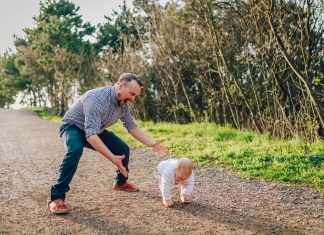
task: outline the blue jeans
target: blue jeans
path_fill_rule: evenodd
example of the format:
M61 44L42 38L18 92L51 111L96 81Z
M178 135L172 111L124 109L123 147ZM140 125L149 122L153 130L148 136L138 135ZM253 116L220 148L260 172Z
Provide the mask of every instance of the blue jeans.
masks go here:
M74 125L66 124L62 124L60 127L60 136L62 140L67 151L63 159L59 169L59 176L55 184L51 188L51 200L61 199L64 200L66 192L70 190L69 186L76 171L78 164L83 152L83 148L86 147L94 150L94 148L87 142L84 131ZM98 135L99 137L111 152L115 155L125 155L125 159L121 162L128 172L129 171L128 166L130 150L126 143L111 132L105 130L105 131ZM115 180L118 185L122 185L126 182L128 178L121 173L118 168L116 171L117 174Z

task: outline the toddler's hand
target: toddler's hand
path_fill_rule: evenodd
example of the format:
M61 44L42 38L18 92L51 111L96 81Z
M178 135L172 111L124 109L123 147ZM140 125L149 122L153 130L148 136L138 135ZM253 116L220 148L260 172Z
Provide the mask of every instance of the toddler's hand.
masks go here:
M172 207L173 205L173 201L172 200L164 201L163 199L163 203L165 207Z
M182 203L188 204L192 202L191 197L189 196L181 196L180 198Z

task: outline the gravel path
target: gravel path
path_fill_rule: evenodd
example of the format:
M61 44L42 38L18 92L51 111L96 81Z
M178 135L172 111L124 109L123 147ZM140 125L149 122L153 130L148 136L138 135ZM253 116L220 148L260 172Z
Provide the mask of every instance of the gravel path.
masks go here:
M55 181L64 150L58 135L58 125L49 121L42 120L29 111L16 111L0 109L0 192L0 234L189 234L324 234L324 196L305 188L295 188L276 183L245 179L235 174L215 168L195 166L196 179L194 203L187 205L176 204L173 209L167 209L162 206L157 184L153 176L153 169L162 159L151 153L133 149L131 153L130 170L130 180L141 187L141 192L128 192L116 191L111 188L114 170L111 164L97 153L90 150L85 150L67 197L67 203L72 210L69 214L61 216L52 215L46 208L46 202L51 184ZM174 193L174 200L179 201Z

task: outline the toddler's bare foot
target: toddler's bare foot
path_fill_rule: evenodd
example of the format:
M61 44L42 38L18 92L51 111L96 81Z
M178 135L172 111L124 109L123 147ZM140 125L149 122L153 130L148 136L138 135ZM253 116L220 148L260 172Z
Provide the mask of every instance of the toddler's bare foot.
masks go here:
M191 203L192 201L190 196L181 196L180 198L182 203L187 204Z
M170 207L174 206L173 205L173 201L171 200L167 200L169 201L163 201L164 206L169 208Z

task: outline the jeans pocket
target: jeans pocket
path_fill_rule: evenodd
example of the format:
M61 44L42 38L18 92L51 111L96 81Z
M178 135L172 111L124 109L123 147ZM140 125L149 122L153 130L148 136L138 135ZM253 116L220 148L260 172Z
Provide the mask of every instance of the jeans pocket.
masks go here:
M60 131L60 136L62 139L62 136L67 129L71 126L73 125L67 124L63 124L60 126L59 133Z

